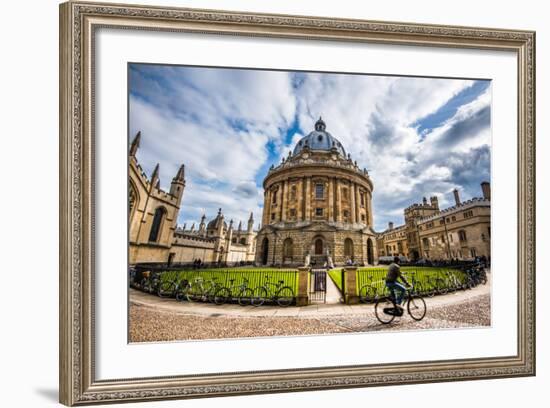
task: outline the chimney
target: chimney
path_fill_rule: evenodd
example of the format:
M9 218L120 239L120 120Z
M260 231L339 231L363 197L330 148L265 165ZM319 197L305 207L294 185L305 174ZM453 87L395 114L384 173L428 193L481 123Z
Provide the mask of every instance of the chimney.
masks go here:
M391 231L394 227L394 223L390 221L388 224L389 231L390 229Z
M460 201L459 193L457 189L455 188L453 191L456 206L459 206L461 202Z
M483 198L489 200L491 199L491 194L490 183L486 181L485 181L481 183L481 187L483 195Z

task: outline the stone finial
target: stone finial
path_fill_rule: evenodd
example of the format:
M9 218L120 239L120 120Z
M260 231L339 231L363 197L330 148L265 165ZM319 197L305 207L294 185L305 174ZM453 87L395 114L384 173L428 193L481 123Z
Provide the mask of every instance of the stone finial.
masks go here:
M135 156L140 145L141 135L141 131L138 131L131 143L130 150L130 156Z

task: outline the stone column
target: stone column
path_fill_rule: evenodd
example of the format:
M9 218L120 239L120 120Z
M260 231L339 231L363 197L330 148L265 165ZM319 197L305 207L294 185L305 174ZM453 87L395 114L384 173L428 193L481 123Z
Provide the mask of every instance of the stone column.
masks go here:
M285 221L287 217L286 216L286 212L288 197L288 182L286 179L282 184L282 191L281 212L281 218L280 216L281 221Z
M344 267L344 275L343 279L344 287L344 291L343 296L346 304L355 304L359 303L359 299L357 287L357 267Z
M329 178L328 189L328 193L327 197L328 201L328 221L334 221L334 217L333 196L333 178Z
M298 291L296 299L296 306L303 306L308 305L309 301L308 297L309 291L309 277L310 275L308 267L299 267L298 270Z
M350 185L350 193L351 213L351 220L352 224L357 222L356 216L356 212L355 193L355 183L351 182Z
M271 195L271 190L267 190L264 203L264 216L262 224L267 226L270 222L270 209L272 196Z
M356 218L358 223L362 223L361 218L362 211L361 211L363 207L361 205L361 201L360 188L358 184L356 186Z
M341 222L342 220L342 215L341 202L342 204L341 193L340 184L338 179L336 179L335 182L336 199L335 206L335 215L336 221Z
M305 220L311 220L311 178L307 176L306 180L306 184L305 205L305 212L306 212L305 216Z

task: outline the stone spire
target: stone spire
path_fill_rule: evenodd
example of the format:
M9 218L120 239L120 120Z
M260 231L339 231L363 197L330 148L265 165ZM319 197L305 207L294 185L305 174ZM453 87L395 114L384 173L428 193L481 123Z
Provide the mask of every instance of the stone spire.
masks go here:
M129 155L134 158L140 145L141 133L141 131L138 131L131 143Z
M160 181L159 176L159 164L157 163L153 171L151 178L151 185L156 187L158 182Z
M178 199L178 205L181 201L181 200L185 186L185 174L184 170L185 166L182 164L178 170L176 176L172 179L170 191L170 194Z
M250 215L248 222L248 232L252 232L253 228L254 220L253 216L253 212L251 212Z

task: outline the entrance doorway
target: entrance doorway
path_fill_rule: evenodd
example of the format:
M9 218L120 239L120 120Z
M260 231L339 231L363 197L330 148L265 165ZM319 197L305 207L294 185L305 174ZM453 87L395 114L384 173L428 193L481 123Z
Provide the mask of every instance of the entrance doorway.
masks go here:
M368 238L367 241L367 262L369 265L373 265L374 263L374 262L373 243L371 238Z
M319 239L316 239L314 245L315 255L323 255L323 241L321 238L317 238Z

